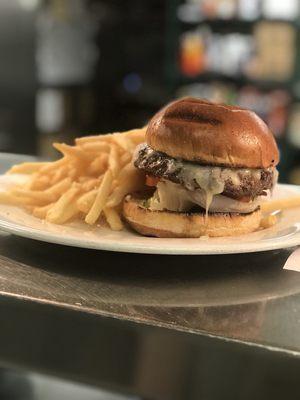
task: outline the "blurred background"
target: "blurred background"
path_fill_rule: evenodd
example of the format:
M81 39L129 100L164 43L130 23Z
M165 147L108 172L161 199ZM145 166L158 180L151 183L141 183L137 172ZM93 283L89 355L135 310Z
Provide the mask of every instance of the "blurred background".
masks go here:
M123 130L141 126L166 102L180 96L191 95L239 105L255 110L270 126L277 138L281 151L280 173L282 182L300 183L300 2L296 0L125 0L0 0L0 151L34 154L44 157L53 157L52 141L71 142L75 136Z
M75 136L125 130L142 126L163 104L177 97L189 95L202 97L216 101L237 104L255 111L269 124L277 139L281 152L280 181L300 184L300 0L38 0L0 0L0 151L51 157L56 156L50 144L54 141L72 142ZM25 378L12 371L0 372L0 399L9 399L121 399L111 395L95 392L89 388L54 382L37 375ZM253 380L263 387L265 375ZM47 397L48 386L56 391ZM275 389L275 381L265 380ZM291 375L280 373L287 380ZM260 372L256 365L251 370Z

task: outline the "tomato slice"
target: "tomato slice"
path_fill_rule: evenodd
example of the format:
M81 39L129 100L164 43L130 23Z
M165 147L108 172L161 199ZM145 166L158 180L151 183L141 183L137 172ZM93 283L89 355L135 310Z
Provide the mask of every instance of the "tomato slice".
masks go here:
M249 196L244 196L242 197L235 200L237 200L241 202L242 202L246 203L251 201L253 199Z
M160 178L150 175L146 175L146 185L152 187L156 186L160 179Z

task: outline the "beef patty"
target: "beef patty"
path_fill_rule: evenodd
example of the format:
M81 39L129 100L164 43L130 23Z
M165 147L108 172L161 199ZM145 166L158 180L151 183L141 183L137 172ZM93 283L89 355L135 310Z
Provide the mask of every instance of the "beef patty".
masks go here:
M134 160L135 167L143 171L147 174L162 178L182 185L192 191L201 187L194 177L193 173L200 171L205 174L209 174L213 177L216 172L221 176L224 181L224 188L222 194L235 199L252 199L260 195L264 195L266 190L271 189L276 181L277 177L277 170L274 168L262 169L234 168L229 168L217 166L212 166L202 165L182 160L175 159L163 153L153 150L150 146L143 144L137 151Z

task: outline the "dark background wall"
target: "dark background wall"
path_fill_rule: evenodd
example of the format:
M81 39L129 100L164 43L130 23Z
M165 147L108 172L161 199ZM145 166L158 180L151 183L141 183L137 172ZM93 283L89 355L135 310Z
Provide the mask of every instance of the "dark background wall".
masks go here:
M36 86L35 77L34 48L35 37L34 26L34 14L30 11L25 11L16 0L1 0L0 7L0 146L1 150L28 153L34 152L36 148L36 132L34 122L34 112L35 90Z

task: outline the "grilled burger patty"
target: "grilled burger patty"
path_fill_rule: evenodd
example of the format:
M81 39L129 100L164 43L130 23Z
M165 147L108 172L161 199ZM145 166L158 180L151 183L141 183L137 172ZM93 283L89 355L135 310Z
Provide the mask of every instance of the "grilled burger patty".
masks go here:
M198 176L201 180L204 176L209 177L210 181L219 183L222 179L225 188L222 188L222 194L233 199L254 198L260 195L264 195L266 190L271 189L276 181L277 177L277 170L273 168L264 169L230 168L214 166L205 166L195 163L175 159L163 153L153 150L150 146L143 144L137 151L135 156L134 163L135 167L143 171L147 174L162 178L182 185L189 190L194 190L200 188Z

